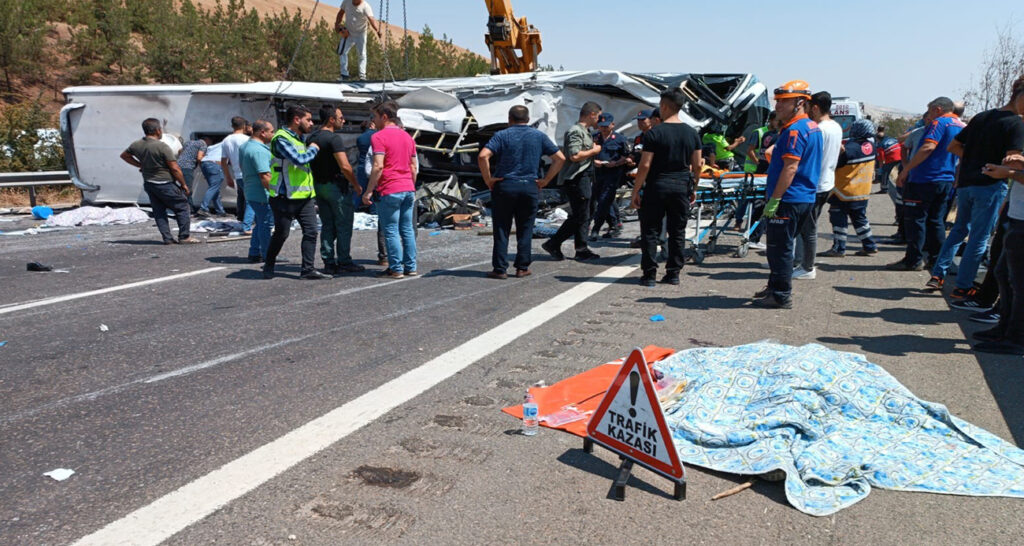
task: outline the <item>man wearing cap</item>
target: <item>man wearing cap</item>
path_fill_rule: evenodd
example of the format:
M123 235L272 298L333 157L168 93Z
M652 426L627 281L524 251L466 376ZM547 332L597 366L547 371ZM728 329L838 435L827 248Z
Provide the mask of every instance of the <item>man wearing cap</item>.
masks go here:
M615 203L615 195L623 179L629 156L628 143L622 135L614 131L615 126L613 114L602 112L598 122L598 134L594 141L601 146L601 151L595 159L595 185L592 209L593 223L591 230L590 241L597 241L602 226L607 222L608 228L604 238L617 237L621 232L622 226Z
M821 172L823 141L821 133L817 126L808 116L806 111L811 95L808 84L798 79L784 84L774 92L777 116L781 126L778 140L772 152L767 175L766 197L768 201L764 208L763 219L766 223L767 246L766 251L771 271L767 287L754 295L753 304L758 307L775 308L792 308L792 279L794 256L794 240L800 228L807 219L814 204Z
M965 125L953 112L954 102L947 97L938 97L929 103L924 134L921 139L917 150L897 179L897 186L903 188L904 222L904 232L908 242L905 255L901 260L887 265L886 269L904 271L921 271L924 263L934 261L945 241L945 221L949 196L952 190L959 158L947 149Z
M570 238L574 238L576 260L587 260L596 259L600 256L591 251L587 244L588 227L594 177L593 160L601 151L602 147L594 142L589 130L595 127L602 112L601 106L588 100L581 108L578 123L572 126L564 135L563 146L564 154L568 160L559 175L563 190L568 195L570 208L569 215L555 234L540 246L556 260L561 260L565 258L560 248L561 244Z

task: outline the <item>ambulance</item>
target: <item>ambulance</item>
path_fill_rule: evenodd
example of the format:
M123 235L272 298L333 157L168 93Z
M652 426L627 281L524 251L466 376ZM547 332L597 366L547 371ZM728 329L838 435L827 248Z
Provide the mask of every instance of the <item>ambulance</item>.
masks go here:
M830 116L842 127L844 140L849 137L849 129L853 122L866 116L864 104L848 97L833 97Z

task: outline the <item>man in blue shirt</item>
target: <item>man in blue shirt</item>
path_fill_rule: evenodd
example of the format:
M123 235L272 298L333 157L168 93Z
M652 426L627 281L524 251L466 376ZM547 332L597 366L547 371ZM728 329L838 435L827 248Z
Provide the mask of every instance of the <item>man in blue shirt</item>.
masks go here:
M614 131L615 126L612 114L602 112L598 122L599 135L595 137L595 142L603 147L594 162L595 170L595 183L592 215L593 219L590 240L596 241L602 226L607 222L608 228L604 238L617 237L621 232L622 227L615 202L615 195L624 178L630 152L627 140L620 134Z
M559 172L565 161L565 157L552 140L542 132L529 126L529 110L524 106L514 106L508 111L509 127L495 134L479 154L478 162L484 181L492 193L493 236L492 269L486 276L496 279L506 279L508 239L513 220L516 225L517 251L514 263L517 278L530 275L529 267L532 262L531 243L539 197L539 189L545 187ZM551 158L551 164L543 178L538 178L542 155ZM492 174L491 157L497 158Z
M898 178L896 187L903 188L902 199L904 207L904 231L908 242L905 256L899 261L886 265L887 269L905 271L921 271L925 260L931 267L945 240L945 219L949 197L952 190L959 158L948 150L949 146L964 127L963 123L953 112L954 102L947 97L939 97L929 103L926 117L925 132L921 139L919 146Z
M251 207L254 213L254 221L248 256L250 262L257 263L261 262L266 258L271 236L272 214L269 203L269 189L271 178L272 153L269 146L274 130L272 123L259 119L253 123L253 137L239 148L239 161L242 173L242 186L247 198L247 205Z
M808 84L800 80L792 80L774 91L777 117L781 126L767 172L766 203L762 219L766 221L767 255L771 271L767 287L754 296L753 304L758 307L777 308L791 308L794 240L804 222L808 220L815 201L821 170L823 139L819 129L806 113L811 95Z

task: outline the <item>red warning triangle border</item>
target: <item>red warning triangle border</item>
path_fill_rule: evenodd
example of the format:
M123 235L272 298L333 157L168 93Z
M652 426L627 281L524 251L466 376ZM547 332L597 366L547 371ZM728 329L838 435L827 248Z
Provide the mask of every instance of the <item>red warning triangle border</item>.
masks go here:
M587 427L587 433L590 438L607 448L631 459L672 480L682 480L685 475L684 468L680 462L655 389L651 374L642 350L635 348L626 359L598 407L592 416ZM671 466L597 430L597 427L623 385L628 383L630 373L634 367L638 369L643 387L653 412L661 436L666 447Z

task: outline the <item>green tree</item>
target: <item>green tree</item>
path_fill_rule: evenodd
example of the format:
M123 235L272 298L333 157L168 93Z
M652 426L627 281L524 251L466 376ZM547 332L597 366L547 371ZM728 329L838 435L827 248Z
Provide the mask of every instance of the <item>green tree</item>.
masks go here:
M45 35L50 27L43 18L47 12L46 0L0 0L0 70L2 70L7 94L12 94L14 90L14 77L38 76L42 74L45 52L43 47Z
M8 105L0 110L0 172L14 172L52 170L62 170L64 166L64 157L59 138L52 129L53 121L39 101L27 101L19 104Z

